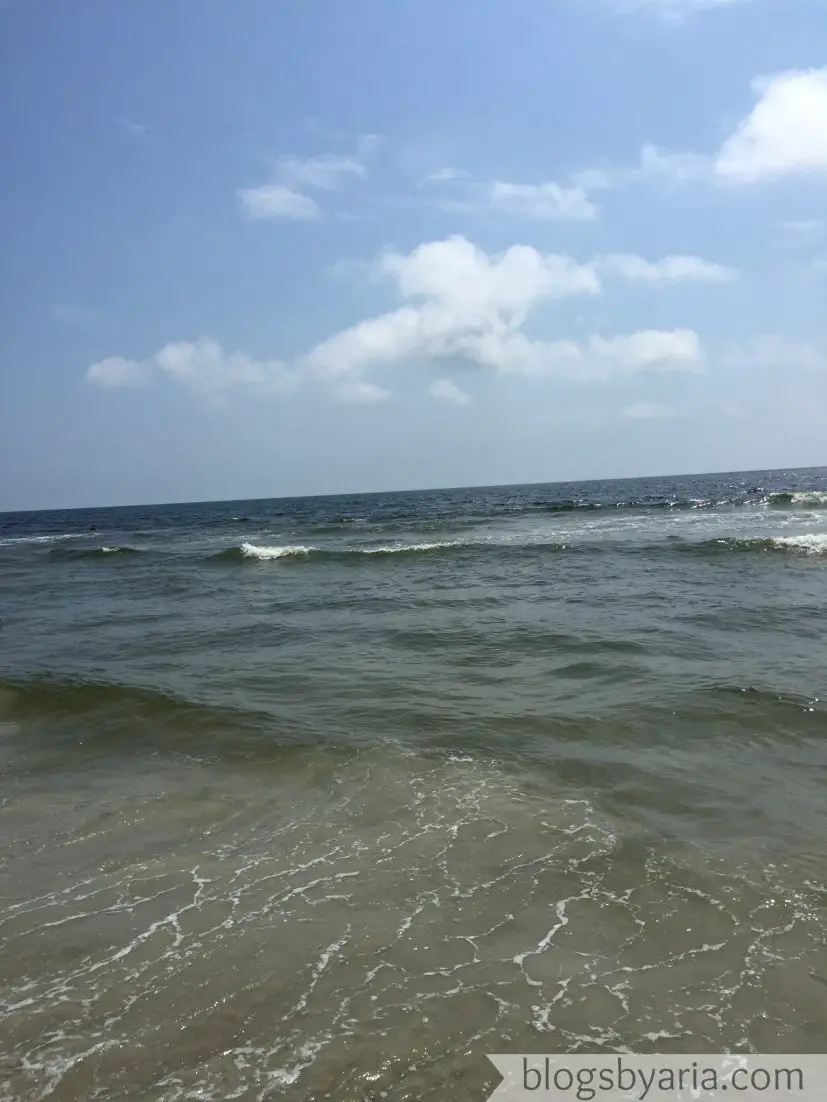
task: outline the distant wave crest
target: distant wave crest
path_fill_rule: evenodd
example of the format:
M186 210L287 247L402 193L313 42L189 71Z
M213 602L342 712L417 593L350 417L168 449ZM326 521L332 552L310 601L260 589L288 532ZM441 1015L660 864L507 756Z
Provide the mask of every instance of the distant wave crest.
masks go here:
M100 547L88 548L67 548L63 547L51 549L51 555L64 559L94 559L103 556L121 556L142 554L140 549L125 545L105 545Z
M14 546L22 544L45 544L84 537L85 533L67 533L69 534L45 535L0 538L0 547L10 546Z

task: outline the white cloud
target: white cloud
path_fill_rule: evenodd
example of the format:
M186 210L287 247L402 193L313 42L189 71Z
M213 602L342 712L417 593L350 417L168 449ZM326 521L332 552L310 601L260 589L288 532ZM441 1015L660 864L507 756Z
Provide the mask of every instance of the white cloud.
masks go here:
M106 388L134 387L142 385L147 379L147 373L139 362L126 359L120 356L114 356L93 364L87 369L86 377L89 382L95 385Z
M499 310L523 320L528 308L542 298L558 298L573 294L599 292L600 284L588 265L582 265L566 255L541 253L529 245L514 245L501 253L491 256L463 237L458 235L443 240L421 244L408 255L387 251L379 260L379 268L396 281L401 295L406 298L435 300L464 314L488 313Z
M632 282L732 282L738 278L738 272L734 269L691 256L673 255L654 262L632 254L614 254L601 258L597 263L599 268L608 272L613 271Z
M240 386L255 386L273 392L284 392L290 389L294 381L290 373L281 361L257 361L240 352L226 354L219 343L208 337L203 337L195 342L174 342L166 345L147 360L128 360L122 357L112 357L91 365L86 372L87 382L104 387L126 387L139 385L151 381L155 375L166 376L189 388L213 395Z
M454 354L480 366L491 368L503 374L563 378L579 382L604 381L615 375L631 374L648 370L658 371L695 370L701 359L700 341L694 332L682 330L671 331L643 330L631 334L608 337L593 335L582 341L563 339L549 341L531 340L520 332L469 334L459 342Z
M701 345L697 334L690 330L643 330L631 334L606 338L594 336L589 339L585 354L604 365L603 378L608 368L630 371L637 371L652 368L663 370L682 370L695 368L701 359Z
M573 183L586 192L613 189L641 183L680 183L699 182L721 185L753 185L765 179L787 175L827 171L827 72L826 68L784 72L758 78L751 83L758 102L714 155L664 150L651 143L643 145L638 164L628 167L589 168L574 175Z
M284 157L279 161L278 172L280 177L297 186L307 186L326 191L336 190L350 177L364 178L367 174L366 165L357 158L332 155L321 155L309 158Z
M674 410L669 406L660 403L643 401L641 402L633 403L621 409L620 414L624 419L643 420L659 419L673 416Z
M593 219L600 209L590 201L583 186L564 187L554 182L548 182L537 185L511 183L498 181L491 185L489 196L491 206L511 214L543 220L572 221Z
M785 72L756 79L752 86L759 98L755 107L723 145L715 160L715 172L720 179L745 184L754 183L766 177L817 170L827 171L827 68L817 70Z
M317 217L319 213L318 204L310 197L304 195L284 185L270 184L255 188L243 189L238 193L247 214L254 219L265 219L270 220L282 218L296 220L308 220Z
M305 194L303 189L331 192L342 188L350 178L363 179L367 176L367 162L381 140L375 135L366 135L359 140L355 154L350 156L324 154L306 158L287 156L278 159L272 182L260 186L240 189L237 195L247 213L251 218L273 220L283 218L297 220L308 220L318 217L320 210L317 201Z
M389 251L379 261L380 270L395 281L401 297L409 302L396 310L358 323L317 345L303 360L306 370L326 378L356 372L375 364L388 364L408 358L476 358L473 349L480 340L505 339L523 324L529 312L538 302L574 294L594 294L601 289L593 270L563 255L544 255L529 246L514 246L493 258L460 236L445 240L422 244L407 255Z
M456 385L453 381L444 378L435 381L429 386L428 391L430 395L436 398L462 405L470 403L470 397Z
M541 253L530 246L516 245L499 254L489 255L463 237L424 243L408 254L386 251L375 264L379 273L394 282L402 302L396 309L364 320L329 337L288 365L279 360L256 361L242 353L227 354L212 338L168 344L148 360L136 361L116 357L91 366L86 375L90 382L106 386L129 386L161 375L213 396L241 385L281 394L307 381L327 384L342 401L371 402L387 398L389 393L363 377L367 370L405 362L460 360L505 374L562 377L584 381L643 371L694 370L703 357L698 336L692 330L646 330L614 336L593 335L582 340L532 340L522 329L534 307L573 295L594 295L601 291L596 262L583 265L564 255ZM450 381L442 379L434 396L459 400ZM638 258L623 257L624 265L635 267Z
M315 377L334 380L406 360L461 360L506 373L600 379L617 372L694 366L700 358L699 338L690 331L647 331L609 338L594 336L581 343L569 340L541 341L529 339L521 329L533 308L542 302L580 294L595 294L601 290L594 265L580 265L567 256L542 254L528 246L513 246L502 254L490 256L460 236L419 246L409 254L387 253L378 261L381 270L394 279L405 304L395 310L361 322L320 343L301 360L302 369Z
M691 152L671 152L662 150L654 144L649 143L644 145L641 151L639 167L632 172L633 179L653 180L658 178L681 182L708 177L710 170L708 158Z
M711 179L713 175L712 164L709 158L695 153L665 151L650 142L642 147L637 165L622 167L612 166L582 170L572 177L572 183L586 191L612 190L632 185L651 183L681 183Z

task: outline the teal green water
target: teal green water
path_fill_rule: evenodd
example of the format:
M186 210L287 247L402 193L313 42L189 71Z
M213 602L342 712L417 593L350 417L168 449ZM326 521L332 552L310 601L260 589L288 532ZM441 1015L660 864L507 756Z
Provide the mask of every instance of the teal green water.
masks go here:
M494 1084L486 1051L822 1051L827 1030L825 657L827 470L574 484L0 516L0 1099L481 1099Z

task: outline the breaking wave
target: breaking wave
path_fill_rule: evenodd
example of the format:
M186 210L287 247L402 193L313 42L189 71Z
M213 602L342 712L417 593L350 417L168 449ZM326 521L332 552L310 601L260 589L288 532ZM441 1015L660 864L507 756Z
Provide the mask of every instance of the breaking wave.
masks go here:
M684 550L706 552L795 552L816 555L827 554L827 533L790 536L755 538L750 539L738 538L723 538L695 543L682 544Z
M318 548L299 545L293 546L260 546L245 542L238 547L234 547L218 554L213 558L236 561L241 560L252 560L263 561L276 560L284 558L299 558L318 553Z
M784 491L770 494L763 499L763 503L773 506L780 507L788 506L810 508L827 507L827 491L804 491L798 492Z
M542 541L461 540L413 543L372 547L339 547L325 548L308 545L262 546L245 543L210 556L210 561L227 563L300 562L357 562L386 557L459 552L488 552L502 556L519 556L527 554L580 553L606 553L648 554L656 551L710 554L733 552L796 552L814 555L827 554L827 533L788 536L752 538L729 537L705 540L687 540L673 537L666 542L658 541L626 544L622 541L573 540L569 542Z
M465 545L459 541L409 544L371 548L329 549L303 545L264 546L256 545L246 542L237 547L230 548L209 557L214 561L237 562L293 561L331 559L347 559L428 552L460 547Z

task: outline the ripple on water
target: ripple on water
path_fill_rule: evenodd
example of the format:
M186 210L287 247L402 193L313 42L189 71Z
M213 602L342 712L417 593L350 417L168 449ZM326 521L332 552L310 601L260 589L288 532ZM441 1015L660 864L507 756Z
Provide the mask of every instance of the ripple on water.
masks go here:
M457 1099L474 1098L490 1077L484 1053L504 1047L520 1050L653 1050L667 1037L673 1051L807 1044L827 1019L827 989L808 974L825 968L823 941L825 890L798 870L773 866L754 848L709 850L644 833L553 778L519 775L468 754L420 756L389 746L350 754L303 750L274 768L227 772L178 761L146 763L128 779L108 774L62 797L51 818L40 818L48 798L36 784L21 793L14 815L32 826L18 842L29 856L0 926L6 972L0 1017L6 1043L5 1090L17 1098L146 1097L166 1100L209 1097L362 1098L366 1090L400 1099L441 1098L448 1080Z

